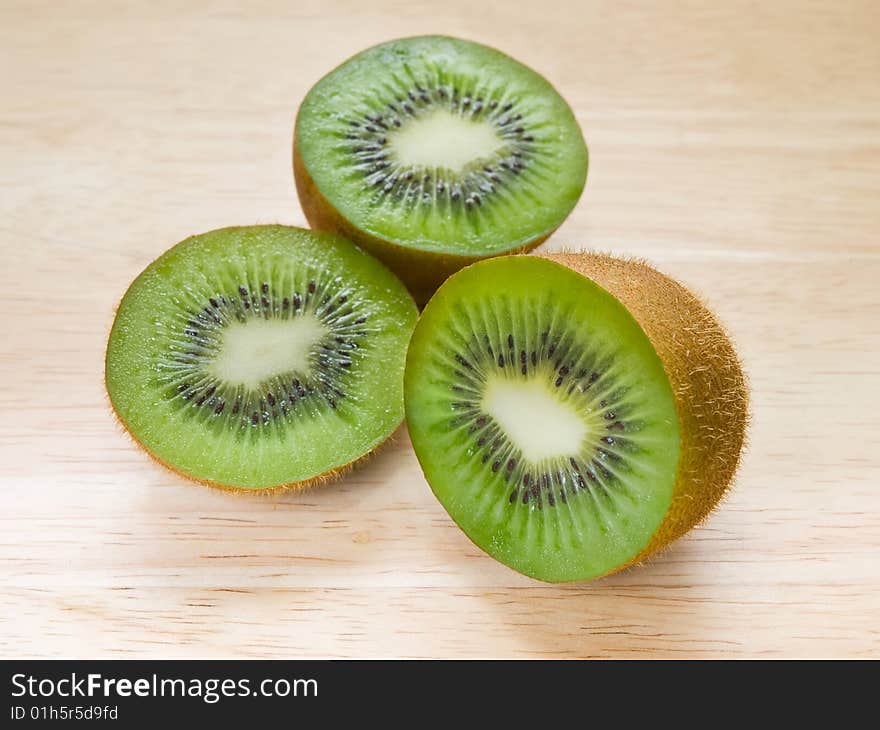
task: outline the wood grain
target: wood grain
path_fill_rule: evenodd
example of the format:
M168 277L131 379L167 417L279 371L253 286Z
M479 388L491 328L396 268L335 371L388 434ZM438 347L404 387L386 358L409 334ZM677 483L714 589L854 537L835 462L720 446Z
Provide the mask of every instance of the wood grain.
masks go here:
M5 2L0 5L0 384L0 654L7 657L218 656L849 656L880 656L880 92L880 15L874 2L566 2L497 4L333 1L226 3ZM290 172L291 125L299 99L316 79L350 54L386 38L428 32L457 34L501 47L541 71L557 85L576 111L591 149L590 178L580 206L544 248L589 247L643 256L700 292L732 330L751 377L754 409L749 448L734 492L705 525L648 564L592 584L557 587L534 583L491 561L470 544L437 505L419 471L404 428L378 457L337 485L297 496L239 497L189 484L159 468L130 443L110 415L102 385L103 351L115 304L133 277L160 252L190 234L226 225L276 221L303 225Z

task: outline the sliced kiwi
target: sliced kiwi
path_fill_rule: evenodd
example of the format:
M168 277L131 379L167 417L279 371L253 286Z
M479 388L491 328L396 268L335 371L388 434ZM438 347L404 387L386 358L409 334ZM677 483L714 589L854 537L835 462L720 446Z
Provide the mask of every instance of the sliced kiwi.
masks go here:
M501 257L469 266L449 279L426 306L410 344L405 379L406 416L413 445L428 482L446 510L477 546L518 571L545 581L583 580L605 575L633 563L684 533L710 511L732 480L742 444L747 410L747 392L739 362L727 336L710 313L683 287L642 263L586 254Z
M128 289L118 308L106 352L106 384L114 410L131 435L155 458L188 477L218 485L249 490L303 484L330 475L374 450L401 423L403 414L402 381L406 346L417 316L414 302L399 280L380 263L344 239L280 225L221 229L187 239L150 264Z
M504 54L476 43L445 37L429 36L397 40L373 47L351 58L319 81L308 93L297 115L294 146L294 169L302 208L313 228L342 233L384 260L404 281L422 303L450 273L479 258L531 248L548 236L568 215L584 189L588 154L579 126L569 106L542 76Z

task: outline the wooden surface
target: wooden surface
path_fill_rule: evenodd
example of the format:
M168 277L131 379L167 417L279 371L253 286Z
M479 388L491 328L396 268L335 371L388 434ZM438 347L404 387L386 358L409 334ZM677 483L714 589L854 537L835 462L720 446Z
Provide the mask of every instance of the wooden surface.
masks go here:
M880 10L875 2L540 2L339 2L184 3L45 2L0 0L0 568L0 654L7 657L614 656L880 656L880 42ZM302 224L290 170L291 127L298 102L317 78L354 52L388 38L427 32L453 33L500 47L547 75L573 105L592 151L588 187L576 211L545 247L592 247L644 256L701 292L731 328L752 379L754 412L749 447L736 489L705 525L652 562L596 583L555 587L528 581L481 554L447 518L421 476L404 430L374 461L339 484L299 496L237 497L188 483L156 466L123 435L109 413L102 385L102 356L115 304L135 275L164 249L190 234L232 224L271 222Z

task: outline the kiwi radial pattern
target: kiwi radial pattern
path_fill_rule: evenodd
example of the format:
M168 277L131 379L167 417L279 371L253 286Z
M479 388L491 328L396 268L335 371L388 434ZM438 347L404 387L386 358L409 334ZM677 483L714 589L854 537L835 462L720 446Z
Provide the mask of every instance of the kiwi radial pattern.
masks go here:
M546 79L514 59L484 45L448 37L426 36L392 41L363 51L322 78L308 93L298 112L294 138L294 169L300 202L311 227L343 234L380 258L402 278L421 305L452 272L481 258L530 249L546 238L568 215L582 194L587 172L587 148L572 110Z
M473 542L498 560L531 577L552 582L594 579L635 563L684 533L705 517L727 489L737 468L747 417L747 390L739 360L726 334L711 313L682 286L643 263L589 254L500 257L471 265L449 278L427 305L414 332L408 354L405 383L407 421L416 455L436 497Z
M333 235L273 225L222 229L189 238L163 254L139 275L121 300L109 338L105 368L106 386L115 412L131 435L155 458L186 476L219 486L251 490L306 484L330 475L370 453L390 435L403 419L402 381L406 347L417 316L416 306L404 286L384 265L349 242Z

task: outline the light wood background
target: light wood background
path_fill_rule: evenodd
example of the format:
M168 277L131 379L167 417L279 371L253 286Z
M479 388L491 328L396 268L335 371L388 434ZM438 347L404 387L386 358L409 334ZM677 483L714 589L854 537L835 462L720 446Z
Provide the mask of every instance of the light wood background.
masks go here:
M605 657L880 656L880 8L874 0L682 2L521 2L320 0L236 3L0 1L0 656L298 657L331 656ZM548 586L525 579L478 552L446 516L424 483L403 428L394 445L340 484L298 496L236 497L185 482L154 464L123 435L109 412L102 385L102 358L115 304L135 275L160 252L190 234L228 225L267 222L303 224L290 171L291 129L298 102L320 76L354 52L392 37L430 32L454 34L495 45L536 68L554 82L576 111L591 149L590 177L581 204L546 247L592 247L642 256L694 287L713 305L738 342L752 382L754 411L749 448L734 492L705 525L652 562L590 585Z

